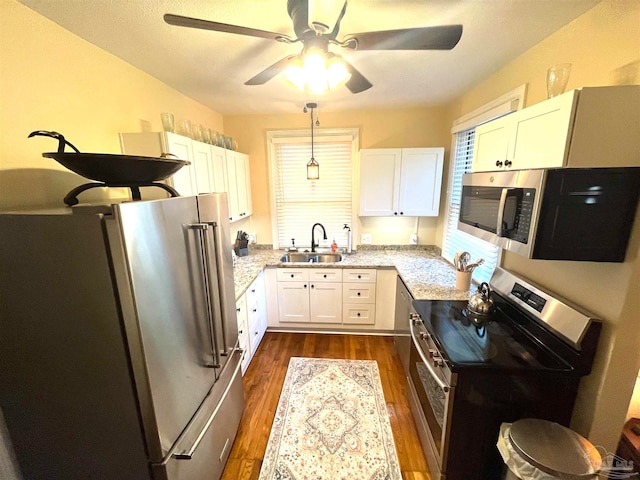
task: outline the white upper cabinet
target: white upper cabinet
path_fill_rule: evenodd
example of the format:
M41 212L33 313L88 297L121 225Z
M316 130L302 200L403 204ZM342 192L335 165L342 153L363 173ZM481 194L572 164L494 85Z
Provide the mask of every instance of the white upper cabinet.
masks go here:
M437 216L439 211L444 151L443 146L434 148L374 149L364 149L360 151L360 216Z
M513 169L549 168L571 166L633 165L638 151L637 107L640 103L640 86L586 87L579 90L573 90L476 127L472 168L473 172Z
M226 165L229 193L229 198L231 222L245 218L252 213L251 203L250 182L249 159L248 155L235 151L226 150Z
M183 196L195 195L200 193L227 192L229 197L230 221L236 221L252 214L248 155L193 140L187 137L167 132L145 132L141 133L120 133L120 140L123 154L159 157L163 154L168 154L190 162L166 181Z

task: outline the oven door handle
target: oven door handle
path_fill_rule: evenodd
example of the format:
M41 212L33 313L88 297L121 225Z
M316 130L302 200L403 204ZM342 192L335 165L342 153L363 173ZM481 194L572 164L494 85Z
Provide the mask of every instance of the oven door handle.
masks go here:
M430 374L441 389L446 393L450 391L450 386L445 383L444 381L439 378L434 368L428 360L423 353L418 341L415 336L414 329L413 321L411 318L409 321L412 340L420 357L427 368Z

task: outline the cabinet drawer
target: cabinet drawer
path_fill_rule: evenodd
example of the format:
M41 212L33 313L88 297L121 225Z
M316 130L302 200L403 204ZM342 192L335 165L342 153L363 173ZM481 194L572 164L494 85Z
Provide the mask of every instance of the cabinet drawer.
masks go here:
M351 303L375 303L376 285L369 283L343 283L343 300L346 304Z
M309 280L313 282L341 282L343 277L342 269L326 268L320 269L309 269Z
M343 276L343 282L376 282L376 269L344 269Z
M277 281L281 282L286 281L307 281L309 278L309 269L305 268L283 268L281 269L277 269L276 273L276 277Z
M343 307L343 324L375 325L375 304L345 304Z

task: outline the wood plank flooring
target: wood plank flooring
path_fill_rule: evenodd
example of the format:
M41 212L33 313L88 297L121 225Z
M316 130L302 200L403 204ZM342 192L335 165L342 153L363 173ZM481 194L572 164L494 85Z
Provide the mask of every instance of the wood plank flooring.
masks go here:
M317 334L281 333L267 332L264 337L243 379L245 391L245 409L236 439L221 480L254 480L258 479L272 424L289 362L290 357L339 358L377 361L402 475L404 480L430 480L426 463L405 392L404 372L391 337L378 336Z

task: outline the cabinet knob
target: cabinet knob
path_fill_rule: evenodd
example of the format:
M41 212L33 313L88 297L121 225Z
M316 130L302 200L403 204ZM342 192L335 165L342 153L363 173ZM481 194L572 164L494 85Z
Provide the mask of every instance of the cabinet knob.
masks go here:
M325 278L327 278L327 275L325 274L322 276Z
M498 160L497 160L495 164L496 164L496 167L502 167L503 163L502 161Z
M294 278L294 274L291 274L291 278Z
M304 284L304 288L307 288L307 284Z
M357 276L359 280L360 279L362 278L360 274Z
M252 311L255 313L256 311L257 313L257 309L255 307Z
M361 296L361 292L357 292L357 296Z
M236 311L239 312L241 311L241 308L236 308Z
M361 315L360 311L359 313L358 311L357 316L360 317Z
M314 288L314 285L312 283L311 288Z
M394 212L394 215L398 215L398 212Z
M400 214L401 215L405 214L401 211Z
M509 160L505 160L504 165L505 163L505 167L509 167L512 166L512 161Z

